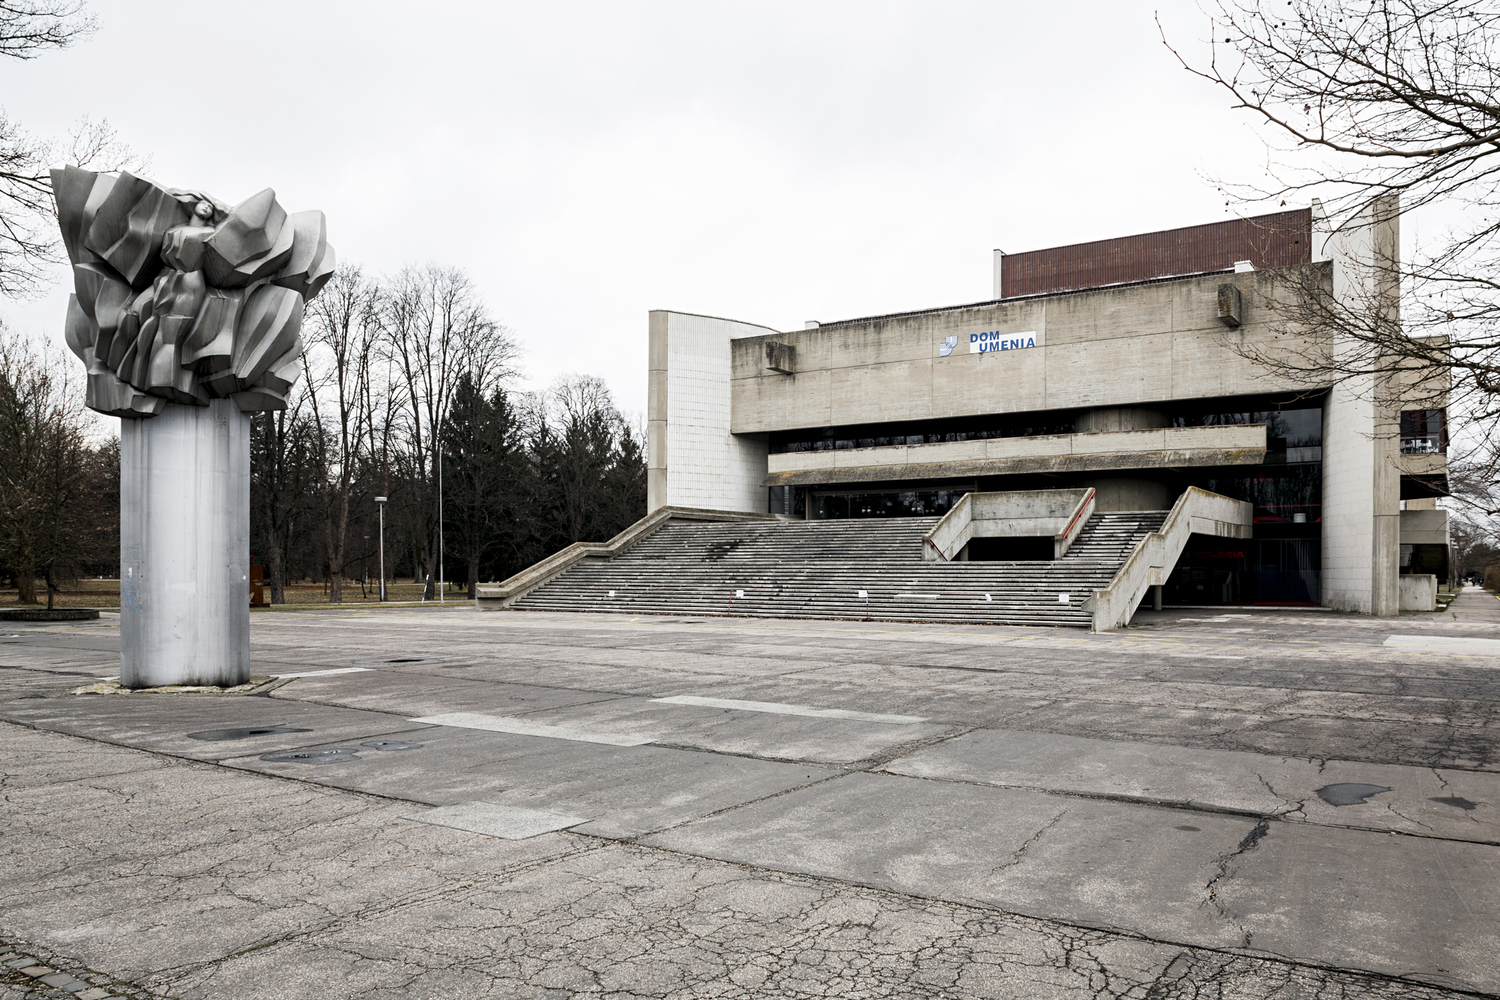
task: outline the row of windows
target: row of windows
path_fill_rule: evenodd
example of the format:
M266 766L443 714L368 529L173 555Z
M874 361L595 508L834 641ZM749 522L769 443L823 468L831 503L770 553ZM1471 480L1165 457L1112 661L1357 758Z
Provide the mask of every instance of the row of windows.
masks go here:
M773 432L769 437L769 451L774 454L928 444L1076 433L1077 417L1073 410L1041 413L988 415L979 417L901 422ZM1268 397L1240 401L1245 409L1231 409L1210 401L1160 406L1166 426L1179 427L1266 424L1269 452L1278 454L1321 446L1322 412L1319 402L1289 398L1283 406ZM1301 460L1318 460L1309 456Z

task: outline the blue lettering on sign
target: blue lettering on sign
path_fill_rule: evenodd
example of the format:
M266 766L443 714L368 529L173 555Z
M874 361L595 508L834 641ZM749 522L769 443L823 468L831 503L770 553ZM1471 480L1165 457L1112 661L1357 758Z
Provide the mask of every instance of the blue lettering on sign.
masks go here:
M1035 331L1016 333L1002 333L998 331L977 332L970 335L970 353L983 353L1030 348L1037 346Z

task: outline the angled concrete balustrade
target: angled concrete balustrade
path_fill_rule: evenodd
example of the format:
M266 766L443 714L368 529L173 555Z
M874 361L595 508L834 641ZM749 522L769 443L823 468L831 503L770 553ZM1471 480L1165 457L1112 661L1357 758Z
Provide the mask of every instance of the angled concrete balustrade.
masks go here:
M480 584L476 590L476 606L481 610L498 610L509 607L517 600L561 574L582 560L591 558L613 559L672 520L697 521L775 521L777 516L770 514L743 513L683 507L664 506L649 514L604 543L574 543L497 584Z
M924 537L923 556L925 560L946 562L964 558L967 545L973 538L1014 537L1053 538L1053 559L1062 559L1095 509L1095 490L1091 488L1074 489L967 493Z
M1159 529L1142 537L1107 587L1095 591L1084 607L1092 613L1092 630L1096 632L1114 629L1128 623L1150 587L1165 584L1192 533L1234 538L1252 538L1253 505L1191 486L1176 502Z

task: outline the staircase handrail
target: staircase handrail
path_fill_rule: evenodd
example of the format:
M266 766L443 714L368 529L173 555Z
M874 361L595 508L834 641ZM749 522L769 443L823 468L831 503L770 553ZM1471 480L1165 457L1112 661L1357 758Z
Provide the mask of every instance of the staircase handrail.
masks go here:
M1176 501L1159 529L1142 537L1108 585L1094 592L1084 608L1092 612L1092 631L1108 631L1127 624L1151 586L1164 584L1193 533L1249 539L1253 528L1253 504L1223 496L1197 487L1189 487Z
M1062 559L1096 508L1096 490L1090 487L1076 505L1064 530L1054 536L1054 560Z
M924 535L923 540L940 561L949 562L951 558L944 548L957 552L968 542L971 529L970 509L973 493L967 492ZM938 539L957 531L957 538L941 545Z
M606 542L600 543L575 542L537 562L499 583L481 584L476 588L475 606L483 610L488 605L505 608L586 558L615 558L671 520L734 521L778 521L775 514L725 511L664 505L637 521Z

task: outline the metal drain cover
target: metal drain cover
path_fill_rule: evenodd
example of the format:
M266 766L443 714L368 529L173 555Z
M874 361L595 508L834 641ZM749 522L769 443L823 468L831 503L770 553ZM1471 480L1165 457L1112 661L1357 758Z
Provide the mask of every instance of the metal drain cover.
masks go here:
M356 750L352 748L330 748L326 749L303 750L275 753L263 755L260 759L269 762L290 762L312 764L324 764L339 763L358 759Z
M239 740L259 736L275 734L311 732L311 729L279 726L231 728L196 732L187 734L189 738L207 741Z
M366 747L381 751L401 751L419 749L424 745L419 743L411 743L399 740L374 740L361 743L361 747Z

